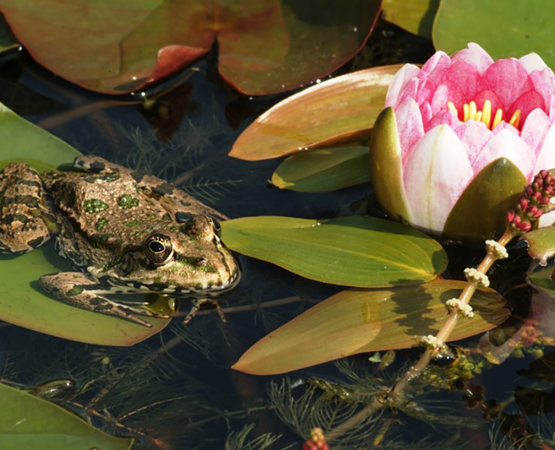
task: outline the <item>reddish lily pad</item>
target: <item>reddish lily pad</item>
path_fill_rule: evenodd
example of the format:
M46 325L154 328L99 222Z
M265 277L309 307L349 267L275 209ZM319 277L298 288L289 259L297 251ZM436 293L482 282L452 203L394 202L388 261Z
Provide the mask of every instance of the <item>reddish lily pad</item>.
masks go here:
M400 287L384 290L353 290L343 291L321 302L263 338L246 351L232 368L243 372L260 375L279 374L360 353L407 348L417 345L417 336L436 334L446 317L445 301L460 294L466 283L452 280L435 280L418 286ZM479 289L471 301L476 315L471 319L459 320L449 340L454 341L478 334L491 329L505 321L509 315L509 311L503 307L504 301L500 294L491 289Z
M102 2L52 0L38 8L34 0L1 0L0 8L16 37L38 62L57 74L88 89L109 93L123 93L140 89L183 68L206 54L218 42L220 75L241 92L256 95L288 90L326 75L341 66L365 44L381 7L381 0L372 0L303 2L270 0L232 1L163 0L154 2L149 0Z
M388 87L395 73L400 69L401 65L391 65L362 70L334 78L313 86L283 100L257 118L236 140L229 155L243 160L260 160L274 158L340 142L351 141L368 136L378 115L383 108Z

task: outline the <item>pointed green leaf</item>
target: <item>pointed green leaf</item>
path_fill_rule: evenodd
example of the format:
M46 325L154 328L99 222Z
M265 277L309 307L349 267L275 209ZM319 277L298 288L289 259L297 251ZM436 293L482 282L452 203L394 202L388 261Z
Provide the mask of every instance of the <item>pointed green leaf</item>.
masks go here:
M256 119L236 140L229 155L243 160L260 160L278 157L318 147L328 146L333 143L352 141L368 135L378 114L382 110L389 85L395 73L400 69L401 65L393 65L367 69L336 77L306 89L281 101Z
M232 368L240 371L260 375L279 374L360 353L412 347L417 345L417 337L437 333L445 320L447 310L444 304L449 298L458 297L466 282L451 280L435 280L421 285L400 287L383 290L355 290L343 291L321 302L263 338L246 351ZM491 289L479 289L471 300L475 315L472 319L460 319L449 340L454 341L487 331L502 323L509 316L509 311L503 307L504 301L500 294Z
M350 146L314 150L293 155L284 160L273 174L271 180L273 184L280 188L301 192L323 192L336 190L370 181L369 170L369 152L367 146Z
M453 208L446 221L444 228L444 235L452 239L471 240L481 240L499 237L504 231L507 212L515 207L519 196L526 184L526 179L520 170L509 160L505 158L500 158L487 166L482 170L465 190Z
M435 48L440 49L448 53L452 53L466 47L468 42L474 42L480 45L495 59L514 57L519 57L531 52L536 52L542 57L548 66L555 67L555 53L552 46L553 30L552 25L555 20L555 2L540 0L502 0L441 0L433 27L432 35Z
M555 255L555 227L546 227L529 232L523 235L521 239L526 241L528 244L528 252L531 257L539 260L541 264L545 264L547 260Z
M439 0L384 0L383 9L384 19L414 34L420 35L425 38L430 39L432 35L432 24L439 4Z
M70 306L47 296L38 285L38 279L45 274L75 269L55 253L54 244L50 243L37 250L21 255L0 255L0 272L4 275L0 284L0 319L16 325L59 337L87 343L106 345L132 345L145 339L160 331L169 323L168 319L147 319L153 326L149 328L120 319ZM12 162L27 162L39 170L50 170L63 163L71 163L80 153L65 142L25 120L0 103L0 168ZM153 307L159 309L163 313L171 313L167 299L161 296Z
M0 448L5 449L83 449L126 450L132 447L134 439L111 436L94 428L75 414L53 403L12 387L0 383L0 403L6 406L0 410Z
M392 108L386 108L380 114L376 120L370 141L370 173L373 184L374 191L378 200L384 208L396 217L410 221L403 181L403 172L398 131L394 112Z
M333 284L361 287L387 286L416 283L433 279L446 268L447 256L439 243L422 233L398 223L376 218L353 216L321 221L277 216L262 216L230 220L222 223L222 239L229 248L240 253L270 262L307 278Z

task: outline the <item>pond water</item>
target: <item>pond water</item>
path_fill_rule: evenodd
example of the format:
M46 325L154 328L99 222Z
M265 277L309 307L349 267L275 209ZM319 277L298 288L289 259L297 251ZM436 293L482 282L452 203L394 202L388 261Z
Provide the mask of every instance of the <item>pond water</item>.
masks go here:
M263 262L240 256L243 277L238 287L220 298L227 322L223 323L214 309L203 310L185 327L178 318L160 334L130 348L107 347L75 343L6 324L0 328L0 370L5 381L30 387L61 379L72 379L76 384L56 399L108 433L139 438L137 448L190 449L297 448L313 426L327 426L335 416L346 418L358 407L356 401L388 385L419 356L420 350L398 351L394 362L386 370L363 355L276 377L255 377L229 368L252 343L314 304L338 291L337 287L309 281ZM267 181L277 164L275 160L253 163L228 158L227 153L240 132L258 115L285 96L281 95L253 99L238 94L217 77L211 57L181 74L183 82L148 111L130 99L111 105L113 98L89 93L59 79L37 66L24 52L5 55L0 62L0 100L19 114L54 133L85 154L92 154L163 177L231 218L260 215L278 215L326 219L359 208L378 214L369 185L323 194L302 194L271 188ZM463 383L456 383L445 390L436 377L415 384L402 411L385 410L335 443L331 448L429 448L437 444L445 448L510 448L502 441L506 435L514 442L539 430L551 435L550 420L536 410L539 403L547 414L554 404L551 389L544 384L532 391L532 381L549 383L554 377L552 358L534 362L541 348L495 367L478 358L484 372ZM432 50L429 43L381 23L363 54L341 72L379 64L426 60ZM462 268L478 262L482 251L449 245L451 275L462 273ZM528 314L530 291L507 292L515 313L514 328ZM499 283L511 286L516 283L511 274L501 273ZM437 377L442 377L450 361L436 362ZM475 349L479 338L463 341L464 348ZM181 302L183 316L188 312L188 302ZM86 115L78 112L85 106L90 109Z

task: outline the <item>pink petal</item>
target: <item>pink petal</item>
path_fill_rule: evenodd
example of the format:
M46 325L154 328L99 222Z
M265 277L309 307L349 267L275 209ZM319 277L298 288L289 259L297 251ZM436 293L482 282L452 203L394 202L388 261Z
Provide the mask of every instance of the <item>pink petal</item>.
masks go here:
M446 109L433 116L428 123L424 122L424 130L427 132L432 129L438 126L444 124L449 126L450 128L455 129L461 125L461 122L453 112L447 109Z
M492 130L493 135L498 134L502 131L510 132L511 133L517 136L521 135L520 134L518 130L515 127L504 121L503 121Z
M461 110L464 102L464 94L456 83L446 80L439 85L431 100L430 105L434 116L437 113L448 108L447 104L449 101L453 102L457 110Z
M533 149L537 156L542 146L547 133L551 125L551 121L542 109L535 109L528 115L521 129L521 139L525 142Z
M404 161L410 153L414 146L421 138L424 134L423 125L420 110L416 102L413 99L409 98L404 101L394 110L397 124L401 148L402 160Z
M448 69L451 63L451 58L447 54L442 51L438 51L431 56L422 67L418 76L419 79L423 79L428 80L432 82L437 85L444 76L444 72Z
M416 66L412 64L405 64L395 75L391 82L386 96L385 107L395 107L397 104L398 96L405 84L419 73L420 69Z
M425 134L409 156L404 166L404 180L405 190L414 225L432 231L441 232L449 213L472 178L473 173L464 148L452 129L446 125L440 125Z
M416 96L414 97L419 105L425 102L429 103L438 87L436 85L433 81L426 79L423 80L420 80L417 90Z
M525 177L529 177L533 169L535 158L533 150L516 134L507 129L503 129L492 137L476 158L472 166L476 175L485 167L492 162L503 157L507 158L521 170Z
M540 109L545 110L545 105L542 96L534 90L531 90L524 93L514 101L514 103L508 108L507 113L504 119L509 121L516 110L521 110L521 117L520 122L526 119L532 110L539 108Z
M553 95L555 91L555 76L552 70L546 67L545 69L532 72L529 76L534 88L542 97L546 106L550 104L550 100Z
M475 43L469 43L467 49L464 49L456 53L452 58L452 62L459 61L465 61L473 65L477 70L480 74L484 74L488 67L493 64L493 60L490 56L482 47Z
M483 109L483 107L485 100L490 100L491 104L492 114L492 121L495 114L498 108L503 110L503 105L502 103L494 92L488 89L479 92L475 95L474 100L476 104L478 109Z
M552 124L546 134L542 147L539 151L537 157L534 169L532 175L537 174L540 170L545 169L549 170L550 169L555 168L555 124Z
M432 116L432 110L430 105L429 102L424 102L419 105L423 124L426 124L431 120Z
M506 111L518 97L528 90L532 89L532 85L529 79L528 74L524 68L517 59L512 58L495 61L486 71L485 76L491 90L495 92L502 103Z
M470 164L472 165L477 156L494 134L488 129L484 123L473 120L469 120L459 125L455 130L456 135L462 143L466 150Z
M403 101L409 98L416 99L419 86L422 81L415 77L407 81L407 82L403 87L399 94L396 105L400 105Z
M475 94L481 91L488 89L488 85L482 77L477 68L472 64L464 60L459 60L453 62L447 71L445 71L442 81L448 81L457 85L463 94L465 103L467 103L474 99Z
M534 71L541 70L545 69L547 66L543 60L538 54L534 53L530 53L519 58L520 62L529 75Z

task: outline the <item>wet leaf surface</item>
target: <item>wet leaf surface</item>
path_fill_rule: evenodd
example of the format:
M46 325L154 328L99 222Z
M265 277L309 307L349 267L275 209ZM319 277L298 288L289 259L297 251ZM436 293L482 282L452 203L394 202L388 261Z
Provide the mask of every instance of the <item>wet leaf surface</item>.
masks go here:
M37 250L21 255L0 255L0 271L5 275L0 286L0 319L13 324L51 335L82 342L107 345L132 345L160 331L169 323L169 319L145 319L154 325L149 328L123 320L69 306L46 295L38 284L38 279L45 274L74 269L54 251L53 244L50 243ZM52 169L61 164L72 162L80 153L66 143L23 119L4 106L0 104L0 168L11 162L27 162L40 171ZM167 299L160 298L155 306L168 313Z
M368 146L351 146L349 147L337 147L326 149L318 149L293 155L284 160L273 174L271 180L274 185L280 188L301 192L324 192L336 190L370 181L369 156Z
M24 391L0 384L0 400L3 405L10 405L1 409L0 416L0 447L4 449L61 449L96 448L106 450L121 450L130 449L133 444L134 440L130 438L124 438L111 436L95 429L73 413L57 405L30 394Z
M435 335L445 320L446 314L445 300L458 296L465 285L463 281L445 280L435 280L421 285L392 288L385 290L353 290L343 291L321 302L263 338L246 351L232 368L256 375L267 375L287 372L360 353L394 349L408 348L416 345L416 337L431 334ZM457 340L484 332L502 323L509 315L509 311L503 307L504 301L500 294L491 289L480 289L471 300L476 316L467 320L459 320L450 340Z
M220 75L240 91L252 95L289 90L332 72L353 56L366 42L381 6L381 0L343 2L339 0L308 2L268 0L260 1L216 1L174 0L122 2L97 2L92 5L87 0L78 0L70 3L60 0L49 1L48 7L38 8L33 0L1 0L0 8L17 38L39 63L55 73L86 88L107 93L123 93L141 89L151 83L175 73L206 54L217 41Z
M262 216L230 220L222 223L222 239L229 248L240 253L270 262L307 278L328 283L359 287L387 286L416 283L433 279L446 268L447 256L439 243L422 233L398 223L376 218L357 216L318 221L310 219L270 216Z
M388 87L395 73L400 69L401 65L393 65L367 69L336 77L311 87L291 96L277 104L256 119L236 140L229 155L244 160L260 160L278 157L339 142L343 142L368 136L376 118L383 108Z

